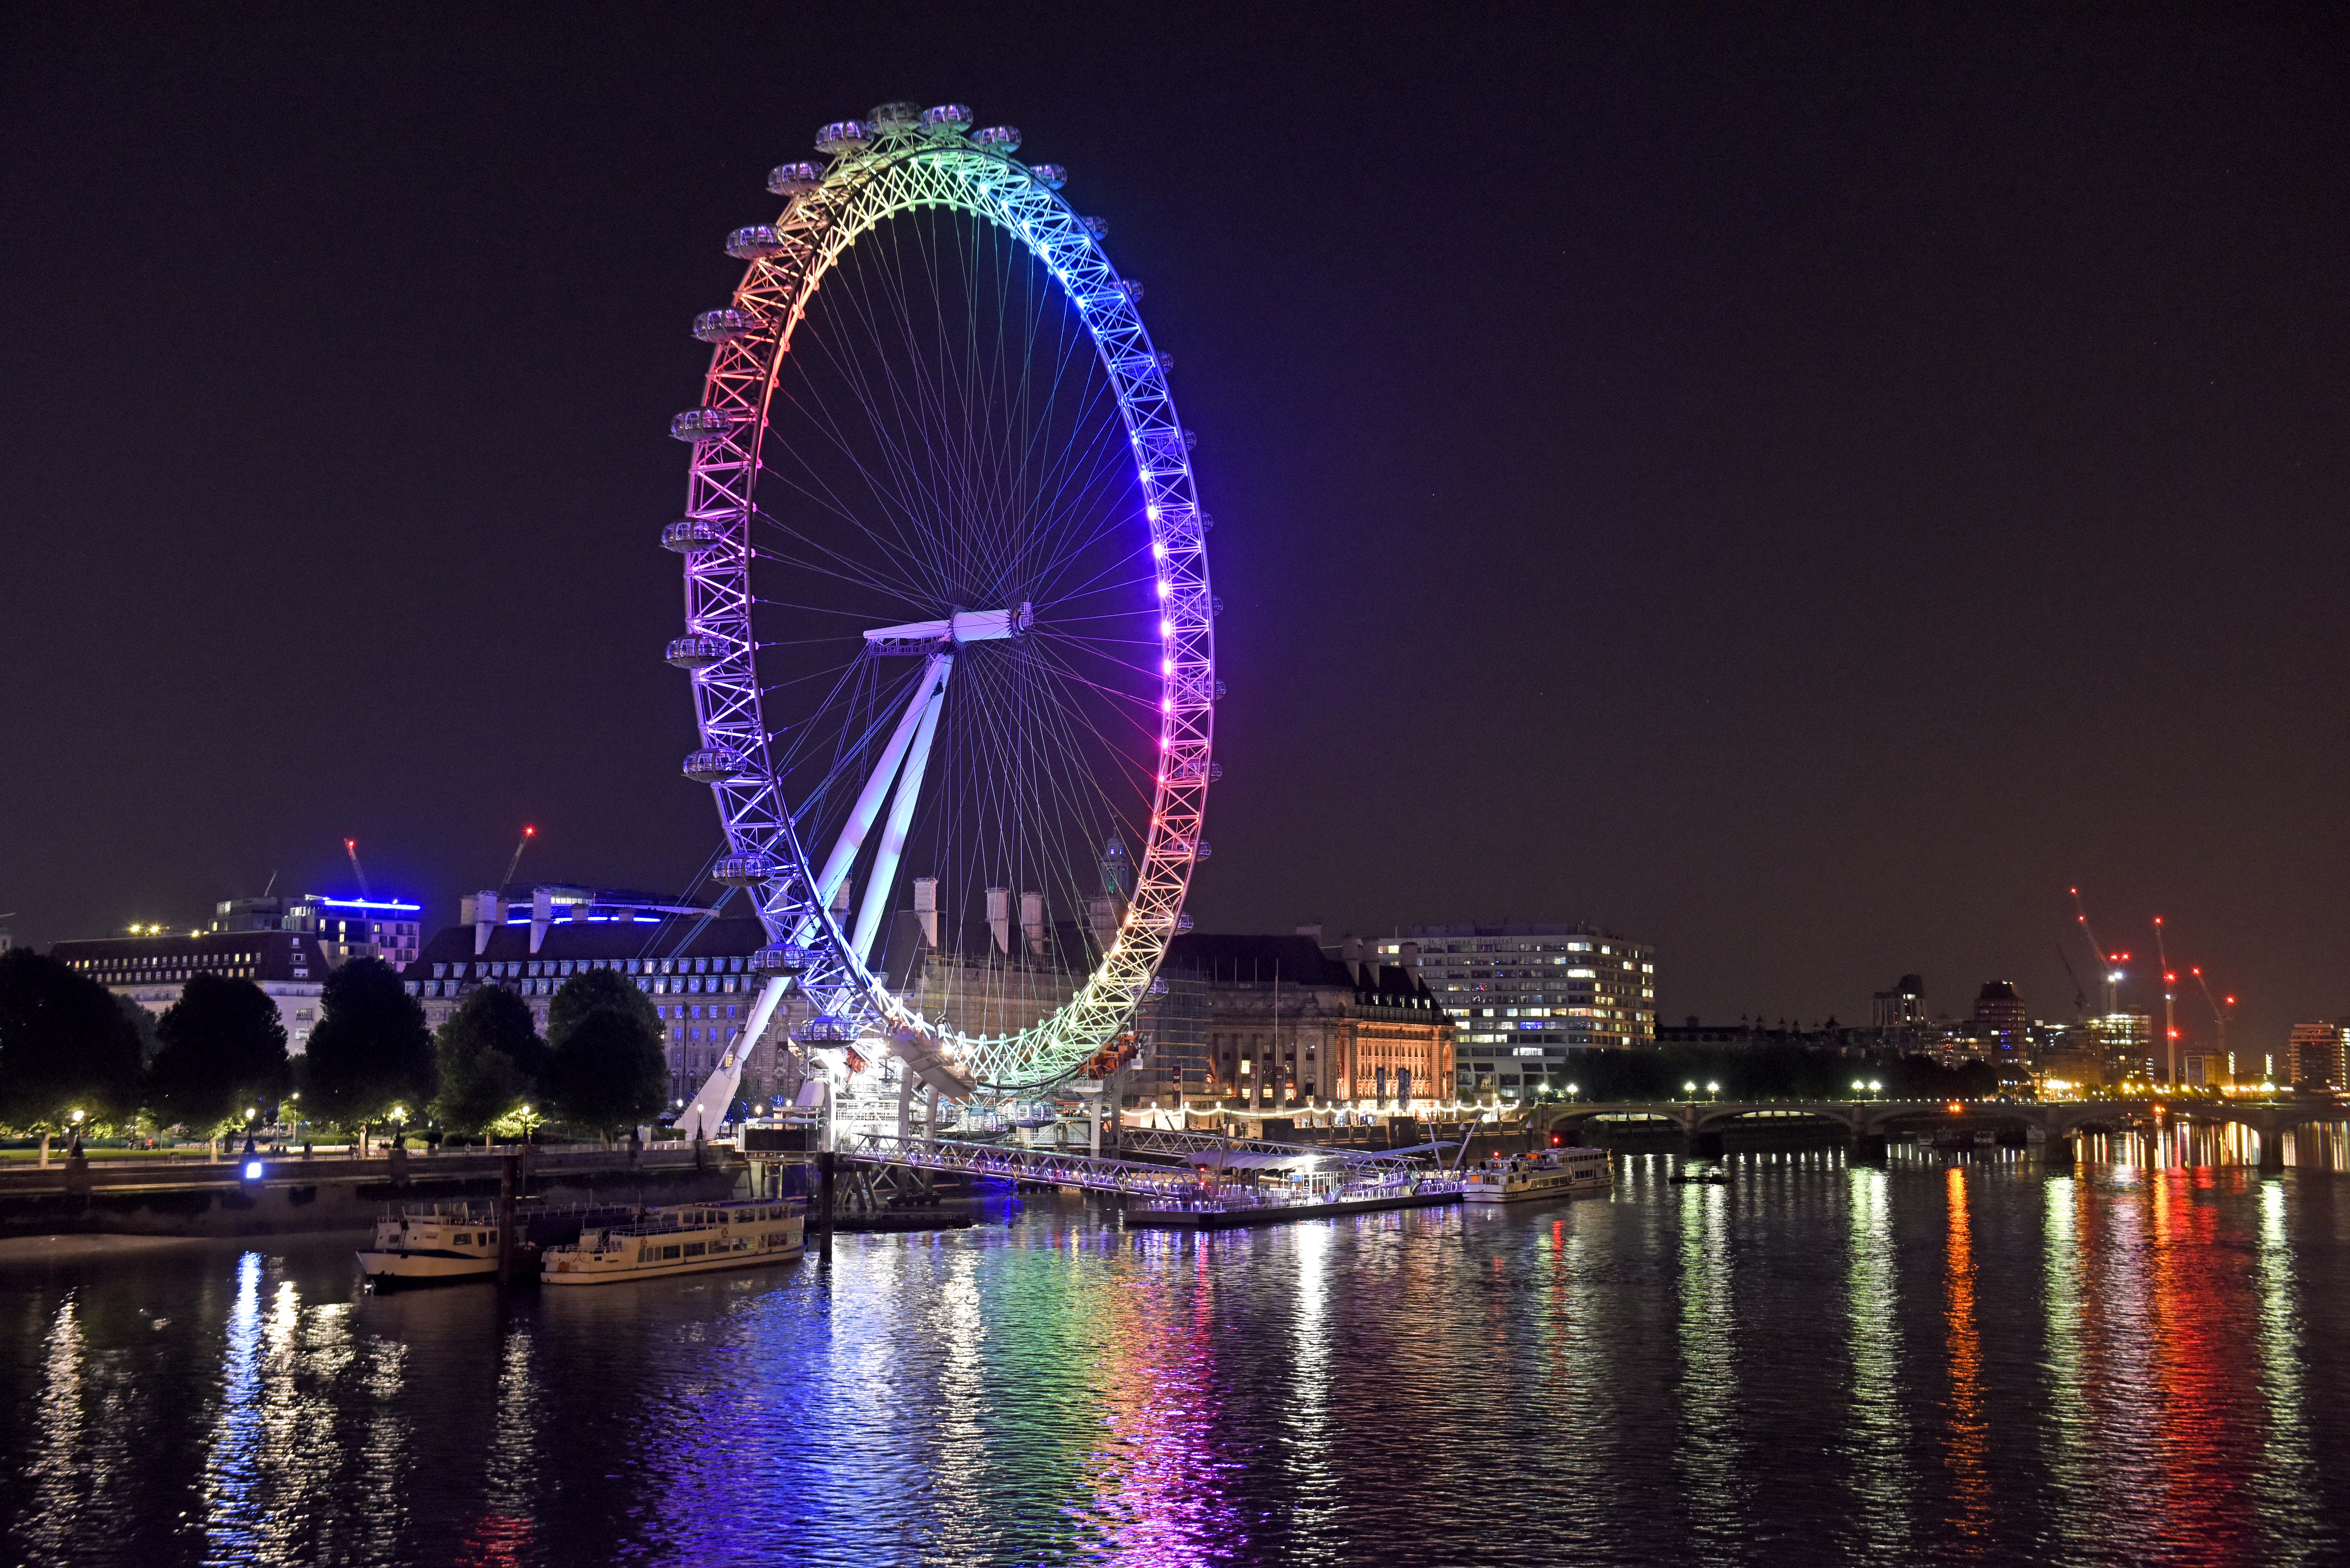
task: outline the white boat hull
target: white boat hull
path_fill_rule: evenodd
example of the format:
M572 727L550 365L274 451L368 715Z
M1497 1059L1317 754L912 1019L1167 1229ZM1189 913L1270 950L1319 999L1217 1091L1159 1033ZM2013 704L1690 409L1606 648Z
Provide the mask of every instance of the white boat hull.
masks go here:
M496 1268L495 1256L482 1257L447 1251L419 1252L360 1251L358 1254L366 1279L380 1287L431 1284L494 1277Z
M805 1244L795 1244L790 1248L761 1252L732 1253L697 1259L653 1262L593 1270L566 1267L561 1260L547 1260L540 1282L546 1286L583 1286L624 1282L672 1275L712 1272L796 1261L805 1255Z
M650 1211L641 1221L627 1225L586 1229L577 1244L550 1248L542 1255L541 1283L547 1286L599 1285L792 1262L805 1252L805 1204L797 1199L737 1200Z

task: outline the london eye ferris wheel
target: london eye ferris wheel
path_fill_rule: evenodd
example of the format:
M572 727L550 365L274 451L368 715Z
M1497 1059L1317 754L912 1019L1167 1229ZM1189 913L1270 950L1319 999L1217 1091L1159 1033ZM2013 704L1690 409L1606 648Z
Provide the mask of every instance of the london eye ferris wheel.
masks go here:
M661 536L684 560L686 624L667 659L690 673L701 742L682 771L712 789L728 843L714 875L749 892L769 940L752 965L769 978L743 1039L755 1040L789 987L800 991L812 1038L881 1040L919 1080L951 1096L1032 1092L1068 1076L1128 1025L1175 931L1201 838L1216 696L1206 531L1168 371L1140 317L1141 285L1119 276L1103 248L1107 226L1068 204L1059 166L1019 161L1016 130L974 130L968 108L889 103L818 133L823 163L785 163L769 179L781 215L729 235L727 251L748 265L731 303L695 320L712 352L701 406L676 416L671 433L693 445L686 511Z

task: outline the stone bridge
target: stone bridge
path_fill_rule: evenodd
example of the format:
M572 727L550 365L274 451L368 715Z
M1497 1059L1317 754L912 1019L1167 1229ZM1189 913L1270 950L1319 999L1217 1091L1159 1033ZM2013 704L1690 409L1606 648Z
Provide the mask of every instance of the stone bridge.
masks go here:
M1688 1100L1666 1102L1575 1102L1534 1106L1528 1110L1530 1130L1572 1142L1586 1140L1587 1124L1596 1121L1663 1123L1681 1133L1691 1154L1719 1155L1724 1130L1732 1127L1838 1127L1848 1136L1856 1157L1880 1157L1892 1130L1954 1130L1986 1127L2046 1142L2054 1157L2070 1158L2074 1136L2085 1126L2154 1118L2158 1114L2175 1121L2242 1125L2257 1133L2261 1168L2282 1168L2282 1133L2303 1125L2350 1121L2350 1106L2333 1099L2307 1098L2237 1102L2193 1096L2033 1102L2000 1099L1944 1100L1851 1099Z

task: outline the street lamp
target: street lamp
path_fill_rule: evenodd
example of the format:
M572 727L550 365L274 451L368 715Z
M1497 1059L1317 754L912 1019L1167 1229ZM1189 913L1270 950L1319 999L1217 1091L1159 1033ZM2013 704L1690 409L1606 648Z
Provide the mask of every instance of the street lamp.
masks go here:
M1716 1082L1709 1081L1706 1086L1708 1093L1718 1100L1720 1090L1720 1085Z
M1881 1083L1877 1080L1870 1080L1867 1085L1868 1090L1873 1094L1881 1092Z
M1692 1080L1684 1083L1684 1093L1687 1097L1693 1101L1697 1091L1697 1085Z

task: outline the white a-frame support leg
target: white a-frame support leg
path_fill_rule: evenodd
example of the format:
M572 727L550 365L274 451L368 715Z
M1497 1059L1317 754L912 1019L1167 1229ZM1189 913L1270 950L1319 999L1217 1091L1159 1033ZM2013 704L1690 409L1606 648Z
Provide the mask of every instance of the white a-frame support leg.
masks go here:
M932 695L951 665L951 653L942 651L931 655L925 672L852 809L813 889L813 902L820 908L830 904L849 871L877 816ZM799 939L804 941L814 936L812 929Z
M927 762L952 668L951 659L941 655L943 660L906 758L860 906L852 942L852 951L873 962L872 943L890 899L895 878L926 771Z
M748 1054L765 1032L786 992L788 982L782 977L770 977L764 983L738 1037L729 1044L712 1073L674 1124L688 1140L697 1135L713 1138L735 1098Z

